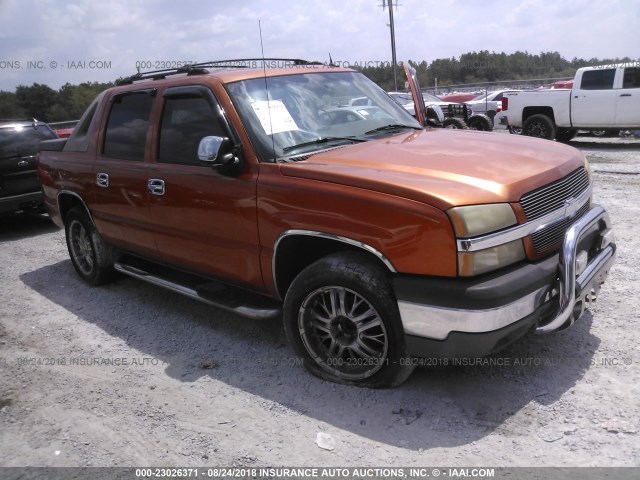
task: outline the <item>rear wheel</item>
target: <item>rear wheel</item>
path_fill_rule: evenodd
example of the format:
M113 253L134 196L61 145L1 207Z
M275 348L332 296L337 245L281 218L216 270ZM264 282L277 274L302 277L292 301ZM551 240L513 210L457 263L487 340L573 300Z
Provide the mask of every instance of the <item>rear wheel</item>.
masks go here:
M475 114L470 117L467 121L467 126L471 129L482 131L493 131L493 123L491 119L487 115L481 114Z
M537 114L529 117L524 123L522 132L524 135L552 140L555 138L556 128L552 119L545 115L541 114Z
M114 277L113 262L113 253L111 248L102 240L85 209L79 205L70 210L65 218L65 230L68 249L73 266L80 277L87 283L94 286L106 283Z
M326 257L305 268L295 279L285 297L284 310L285 331L294 350L308 370L315 375L333 382L371 387L389 387L398 385L408 378L414 367L407 365L403 330L396 301L385 271L365 254L347 252Z

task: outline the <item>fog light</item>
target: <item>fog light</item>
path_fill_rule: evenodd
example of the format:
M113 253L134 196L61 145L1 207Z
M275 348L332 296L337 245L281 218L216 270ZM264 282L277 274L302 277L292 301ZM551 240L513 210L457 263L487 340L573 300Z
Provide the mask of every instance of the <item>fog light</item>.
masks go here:
M578 276L583 273L587 266L588 262L588 254L586 251L582 251L577 255L576 260L576 276Z
M613 230L609 229L607 230L601 234L601 239L600 248L603 249L607 247L607 246L615 241L615 238Z

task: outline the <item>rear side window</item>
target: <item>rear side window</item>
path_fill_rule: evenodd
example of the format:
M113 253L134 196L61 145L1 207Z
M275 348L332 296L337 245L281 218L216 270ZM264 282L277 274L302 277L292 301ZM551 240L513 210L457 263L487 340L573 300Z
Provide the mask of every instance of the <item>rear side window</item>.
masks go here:
M141 91L139 92L130 92L115 97L109 115L105 137L103 152L105 156L131 160L144 160L146 137L150 113L154 98L151 91Z
M634 67L630 68L625 68L623 80L623 88L640 88L640 68Z
M613 89L613 85L616 69L604 69L600 70L592 70L584 71L581 82L581 89L588 90L608 90Z
M88 149L89 139L88 132L98 106L98 99L96 99L85 112L75 128L71 136L65 145L64 151L83 152Z
M171 97L166 98L162 118L160 133L158 155L158 161L162 163L170 163L203 166L197 157L198 146L201 139L207 136L228 136L213 108L205 98L194 95L190 96Z

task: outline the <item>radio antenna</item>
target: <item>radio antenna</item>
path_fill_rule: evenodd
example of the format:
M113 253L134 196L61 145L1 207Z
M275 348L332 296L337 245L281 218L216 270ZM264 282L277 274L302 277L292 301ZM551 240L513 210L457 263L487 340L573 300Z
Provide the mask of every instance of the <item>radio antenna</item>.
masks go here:
M271 133L272 147L273 156L274 162L277 162L277 158L275 148L275 144L273 128L271 116L270 102L269 95L267 78L266 71L266 64L264 52L262 33L261 26L261 20L258 20L259 27L259 31L261 47L262 61L264 77L265 89L267 96L267 109L269 116L269 125Z

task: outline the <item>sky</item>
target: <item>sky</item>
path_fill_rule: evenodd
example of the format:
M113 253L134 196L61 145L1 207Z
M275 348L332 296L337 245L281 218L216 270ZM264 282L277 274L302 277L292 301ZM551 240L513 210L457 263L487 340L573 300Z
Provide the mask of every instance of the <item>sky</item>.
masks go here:
M0 0L0 90L13 91L17 85L47 84L56 90L65 83L104 82L135 73L139 65L143 72L186 62L253 57L261 57L260 26L265 56L330 61L343 65L372 64L391 61L389 16L379 0ZM558 51L564 58L640 58L640 0L562 0L558 1L540 0L393 0L400 5L394 11L397 59L431 62L435 59L457 57L467 52L483 50L500 53Z

